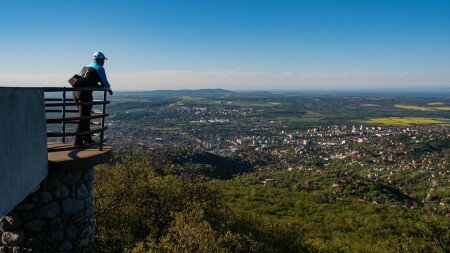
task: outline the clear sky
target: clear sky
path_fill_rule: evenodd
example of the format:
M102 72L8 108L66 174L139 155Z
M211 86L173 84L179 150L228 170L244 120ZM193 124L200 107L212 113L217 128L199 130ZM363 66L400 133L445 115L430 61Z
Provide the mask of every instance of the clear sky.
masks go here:
M104 65L112 87L117 90L191 89L203 88L248 89L377 88L403 88L450 87L450 0L308 0L244 0L114 1L48 0L32 1L16 0L12 1L0 0L0 86L57 86L68 85L67 80L84 66L90 63L92 54L96 51L102 51L109 59Z

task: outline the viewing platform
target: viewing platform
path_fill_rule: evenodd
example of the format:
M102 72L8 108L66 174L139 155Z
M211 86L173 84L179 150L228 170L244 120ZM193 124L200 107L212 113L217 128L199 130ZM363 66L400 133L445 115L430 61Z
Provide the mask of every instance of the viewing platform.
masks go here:
M61 138L61 142L51 141L47 141L48 153L48 166L50 170L57 170L70 169L84 167L91 167L105 162L111 158L111 147L103 145L108 140L104 138L104 132L109 127L105 124L105 120L109 115L106 111L106 105L110 103L107 99L107 90L102 88L69 88L65 87L61 88L46 87L44 88L45 96L45 105L47 129L51 129L47 133L47 137L52 140L59 137ZM91 102L76 102L72 97L72 92L82 92L84 91L101 93L101 100L94 100ZM99 139L94 142L84 146L74 146L74 141L68 141L68 138L78 136L86 136L91 135ZM81 120L91 120L90 125L95 128L89 131L81 132L76 132L68 127L77 124ZM101 107L100 110L92 110L90 117L81 117L77 105L88 105Z
M12 88L0 87L0 193L0 252L92 252L95 230L95 223L93 203L93 167L108 161L112 157L111 147L106 144L105 132L108 128L105 119L110 115L106 113L107 97L107 90L96 88ZM101 97L89 102L74 101L72 92L84 92L85 95L93 91L94 97ZM74 130L80 121L88 120L91 128L84 132ZM93 108L89 116L80 116L79 105ZM80 136L92 136L92 141L85 139L83 144L74 146L74 139Z

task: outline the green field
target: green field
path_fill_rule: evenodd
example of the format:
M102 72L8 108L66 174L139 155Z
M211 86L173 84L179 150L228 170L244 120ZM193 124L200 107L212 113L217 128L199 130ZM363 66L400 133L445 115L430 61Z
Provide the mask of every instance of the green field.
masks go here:
M323 121L323 119L322 117L312 116L288 116L284 117L278 117L273 119L276 120L288 121L292 123L319 123Z
M379 107L382 105L374 104L366 103L368 104L362 104L359 106L366 107Z
M232 101L232 103L230 104L242 107L270 107L279 106L282 104L278 102L267 102L251 101L241 100L239 101Z

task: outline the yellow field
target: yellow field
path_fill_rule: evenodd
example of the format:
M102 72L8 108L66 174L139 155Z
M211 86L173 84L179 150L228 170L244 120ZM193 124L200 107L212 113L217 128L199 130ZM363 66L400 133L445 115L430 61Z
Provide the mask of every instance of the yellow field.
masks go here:
M375 104L371 104L367 103L369 104L362 104L359 106L366 107L379 107L382 105Z
M413 110L428 111L446 110L450 110L450 107L446 106L439 106L427 107L421 106L409 105L395 104L395 106L396 108L407 109ZM432 104L436 104L434 103L429 103Z
M439 107L432 107L433 109L438 110L446 110L446 111L450 110L450 107L448 106L441 106Z
M395 106L396 108L407 109L413 110L428 111L434 111L434 109L429 107L416 106L412 105L406 105L396 104Z
M421 124L445 124L445 126L447 122L443 121L444 120L430 118L416 117L386 117L382 118L371 118L365 122L370 123L382 124L391 125L402 125Z
M434 106L444 105L444 103L442 102L430 102L432 103L428 103L427 105Z

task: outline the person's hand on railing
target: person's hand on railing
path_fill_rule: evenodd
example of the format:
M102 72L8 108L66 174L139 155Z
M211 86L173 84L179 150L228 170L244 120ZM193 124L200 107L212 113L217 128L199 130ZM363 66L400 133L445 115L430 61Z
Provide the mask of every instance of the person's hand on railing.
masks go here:
M109 94L112 95L113 95L113 92L111 88L109 88L108 91Z

